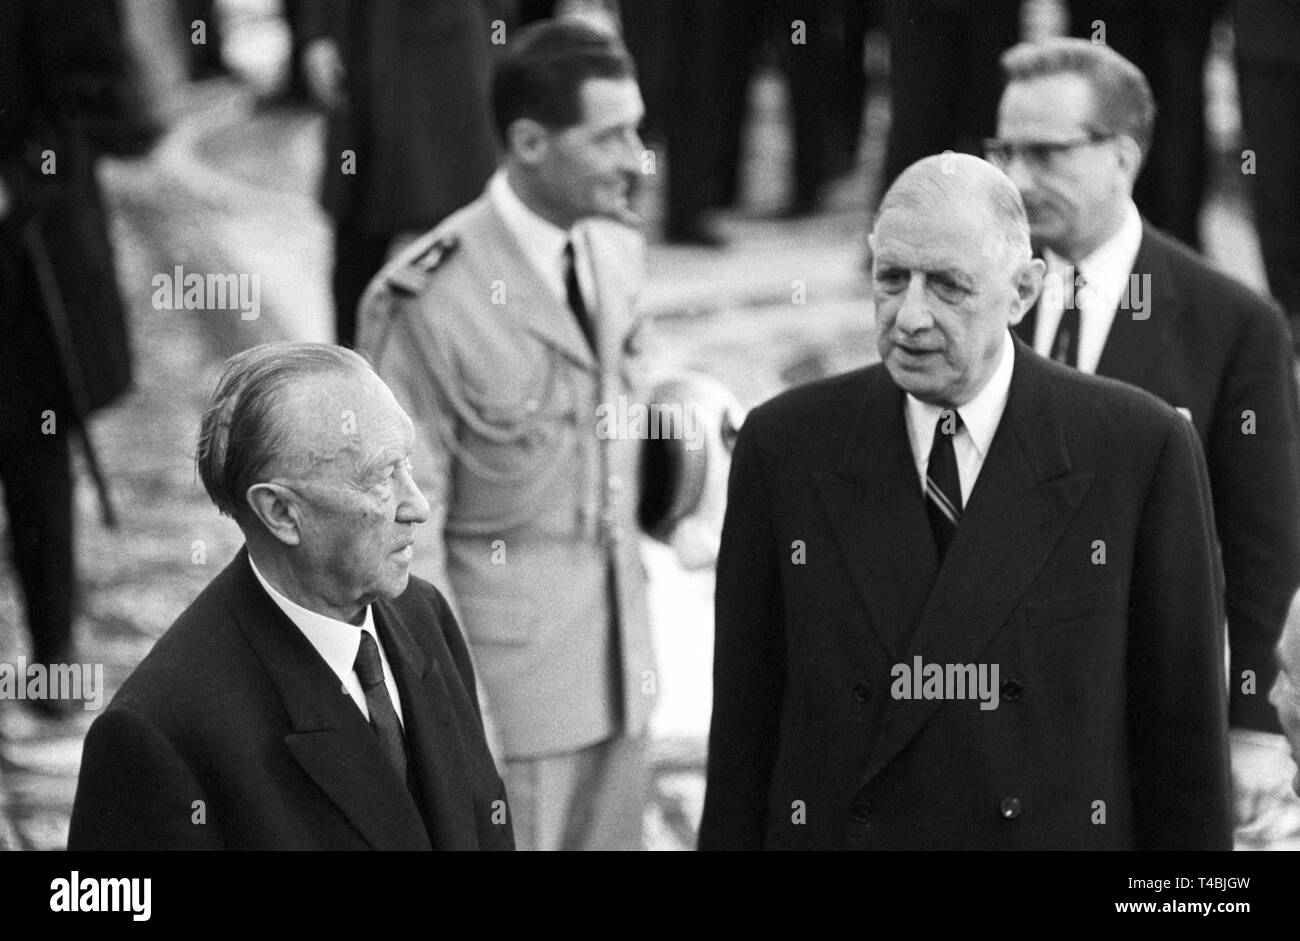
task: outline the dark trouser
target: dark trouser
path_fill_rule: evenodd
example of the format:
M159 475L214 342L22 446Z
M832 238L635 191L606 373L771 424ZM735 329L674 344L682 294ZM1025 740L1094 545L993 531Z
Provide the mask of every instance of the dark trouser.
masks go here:
M904 169L921 158L950 150L982 155L982 141L995 132L997 107L1003 83L999 62L1000 53L1016 43L1019 35L1019 0L890 0L887 9L887 26L890 44L891 119L882 193Z
M1270 290L1289 316L1294 336L1300 337L1300 233L1300 68L1239 63L1239 83L1243 122L1242 149L1253 151L1255 156L1254 197L1255 219Z
M8 237L0 245L0 369L0 484L3 488L13 560L25 601L35 660L59 662L70 654L75 581L69 436L75 433L75 420L62 388L61 369L31 268ZM42 433L50 412L54 434Z
M57 434L42 435L40 410L31 409L19 416L7 417L0 427L0 481L3 487L15 567L26 602L27 620L32 640L34 661L65 662L71 655L72 626L75 579L72 515L72 486L69 439L72 429L65 416L58 416Z
M357 323L357 309L363 294L370 281L384 265L392 239L391 235L377 236L360 234L351 229L341 228L335 233L335 254L332 281L335 309L336 342L347 347L355 346Z

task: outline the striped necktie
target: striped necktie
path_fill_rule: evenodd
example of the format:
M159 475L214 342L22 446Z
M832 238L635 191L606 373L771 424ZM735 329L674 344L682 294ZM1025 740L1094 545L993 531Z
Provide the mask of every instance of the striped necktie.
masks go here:
M927 512L941 561L945 557L961 519L963 509L960 482L953 440L963 426L960 416L955 410L945 409L937 419L926 472L925 491Z

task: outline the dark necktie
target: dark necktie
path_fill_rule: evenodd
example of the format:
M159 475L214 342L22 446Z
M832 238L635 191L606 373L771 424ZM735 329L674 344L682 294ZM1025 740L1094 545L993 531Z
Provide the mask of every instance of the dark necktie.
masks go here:
M564 253L565 267L565 284L568 303L593 353L597 350L594 328L582 295L577 274L573 241L566 242Z
M361 641L353 669L360 680L370 717L370 723L380 741L381 747L401 782L408 783L406 747L399 719L387 689L378 646L369 632L362 630Z
M927 467L925 485L926 507L941 562L945 556L959 525L962 513L961 488L953 440L962 427L960 415L954 411L944 410L937 421Z
M1081 325L1081 312L1078 300L1078 294L1086 285L1081 273L1076 272L1074 292L1066 292L1066 301L1051 350L1051 359L1074 368L1078 368L1078 350Z

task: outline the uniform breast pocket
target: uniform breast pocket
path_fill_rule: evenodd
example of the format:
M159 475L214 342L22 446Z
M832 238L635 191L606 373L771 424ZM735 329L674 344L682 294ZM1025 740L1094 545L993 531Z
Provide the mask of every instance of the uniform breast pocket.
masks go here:
M467 415L462 416L465 433L461 439L468 452L465 456L472 467L489 475L527 474L537 469L573 427L576 415L571 388L561 365L543 353L539 360L531 359L515 372L503 372L492 379L487 377L466 394Z
M1093 590L1062 594L1040 599L1035 599L1026 603L1026 619L1031 630L1057 630L1078 626L1096 618L1121 610L1122 600L1116 586L1104 586Z

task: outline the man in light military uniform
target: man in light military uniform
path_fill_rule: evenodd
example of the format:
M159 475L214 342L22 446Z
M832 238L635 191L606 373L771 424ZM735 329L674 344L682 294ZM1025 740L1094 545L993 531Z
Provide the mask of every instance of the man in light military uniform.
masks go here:
M637 402L643 385L636 379L637 330L630 304L643 275L644 242L628 223L644 148L636 130L644 112L631 61L616 37L574 22L550 21L522 30L506 49L493 81L494 119L504 147L503 163L482 196L396 256L372 282L361 305L359 343L418 425L414 473L433 508L429 529L438 534L417 548L413 570L446 592L464 626L482 679L484 709L497 735L518 845L524 849L639 848L648 770L645 741L656 686L642 562L636 532L639 440L597 433L600 415L624 397Z

